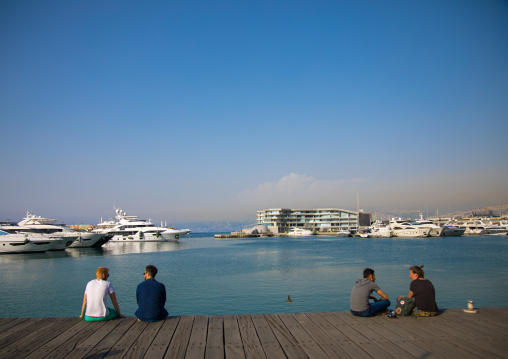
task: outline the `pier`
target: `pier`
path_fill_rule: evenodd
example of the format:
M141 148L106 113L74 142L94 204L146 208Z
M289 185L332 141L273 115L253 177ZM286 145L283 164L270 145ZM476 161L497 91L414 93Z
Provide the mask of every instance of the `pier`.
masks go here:
M317 313L194 316L170 317L163 321L152 323L139 322L134 316L105 322L88 322L75 318L0 318L0 358L13 358L227 358L389 358L508 358L508 308L481 308L477 314L468 314L459 309L446 309L440 316L429 318L399 317L393 320L384 315L371 318L354 317L349 312Z

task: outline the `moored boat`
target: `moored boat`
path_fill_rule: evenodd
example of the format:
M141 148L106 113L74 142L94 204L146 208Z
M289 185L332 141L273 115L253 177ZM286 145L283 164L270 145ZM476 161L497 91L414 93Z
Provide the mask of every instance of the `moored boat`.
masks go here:
M150 220L143 220L136 216L130 216L121 210L115 208L116 216L115 215L116 221L101 222L96 226L99 227L92 232L112 236L109 242L158 242L177 241L182 237L191 232L189 229L178 230L171 228L155 226Z
M392 219L390 222L390 225L392 236L397 237L422 237L420 238L428 237L430 233L430 228L428 227L419 226L418 224L413 223L409 221L404 221Z
M21 233L11 234L0 230L0 253L29 253L46 252L62 244L63 240L59 238L50 237L40 234L19 234Z
M342 229L337 232L337 237L351 237L351 232L349 230L345 229Z
M308 236L315 235L315 231L311 230L312 229L298 228L293 228L286 234L289 236Z

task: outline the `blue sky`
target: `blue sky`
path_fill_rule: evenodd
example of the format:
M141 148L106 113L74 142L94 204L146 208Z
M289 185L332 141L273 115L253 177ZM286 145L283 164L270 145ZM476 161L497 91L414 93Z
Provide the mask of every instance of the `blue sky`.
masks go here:
M94 223L113 215L113 206L155 221L255 220L255 210L272 207L306 208L329 207L356 209L357 192L363 209L407 208L445 211L508 203L508 3L504 1L370 1L146 1L0 1L0 111L2 166L0 181L0 219L21 219L27 210L71 223Z

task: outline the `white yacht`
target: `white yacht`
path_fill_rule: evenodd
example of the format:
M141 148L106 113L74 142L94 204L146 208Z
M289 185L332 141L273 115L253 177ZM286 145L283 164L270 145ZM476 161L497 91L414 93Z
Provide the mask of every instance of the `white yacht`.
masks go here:
M64 250L72 244L77 239L79 235L69 228L65 229L65 227L56 225L57 220L38 216L28 211L26 217L16 225L12 226L6 225L1 227L0 229L9 233L32 234L41 234L48 238L60 238L61 240L57 246L50 249L53 250Z
M445 224L443 227L443 231L442 236L462 236L464 233L466 229L458 227L459 226L449 225Z
M315 233L313 230L301 228L293 228L286 234L289 236L308 236L315 235Z
M110 242L157 242L176 241L185 235L191 232L189 229L177 230L172 228L155 226L150 220L142 220L137 217L139 216L130 216L128 215L120 209L115 208L116 216L115 215L116 221L108 221L99 223L94 231L96 233L112 235Z
M480 235L487 234L485 230L485 225L482 221L478 220L472 220L464 223L462 226L465 230L464 234L467 235Z
M377 220L370 228L370 233L368 233L368 237L373 238L390 238L392 235L390 226L386 225L383 225L381 221Z
M424 227L409 221L398 220L392 219L390 222L391 234L395 237L428 237L430 233L430 227Z
M421 226L430 228L430 233L429 235L433 237L439 237L442 235L444 228L433 223L432 221L423 219L423 215L424 214L420 213L420 219L415 220L413 223Z
M505 226L499 225L495 225L489 220L483 220L482 222L485 226L485 233L483 234L490 235L506 235L508 234L508 230Z
M345 229L342 229L337 232L337 237L351 237L351 232L349 230Z
M100 247L110 239L105 235L89 232L79 232L73 229L57 224L58 220L38 216L28 211L26 217L15 226L4 226L0 228L10 233L32 233L45 234L51 238L62 238L63 242L58 246L51 250L63 250L67 248Z
M62 245L63 240L59 238L51 238L45 235L39 234L19 234L21 233L11 234L0 230L0 254L9 253L20 253L41 252L45 252L54 248Z

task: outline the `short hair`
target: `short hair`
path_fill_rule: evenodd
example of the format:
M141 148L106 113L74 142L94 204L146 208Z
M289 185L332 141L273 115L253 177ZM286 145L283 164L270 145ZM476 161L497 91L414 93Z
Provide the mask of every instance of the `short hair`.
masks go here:
M374 275L374 270L369 268L365 268L363 272L363 276L364 278L368 278L370 275Z
M158 271L156 267L152 265L148 265L145 269L145 272L149 274L151 276L149 277L155 278L156 275Z
M101 277L104 273L108 273L109 272L109 268L103 267L99 267L96 271L96 276Z
M422 268L425 267L422 265L420 266L412 266L410 269L413 273L418 275L418 278L424 278L424 272Z

